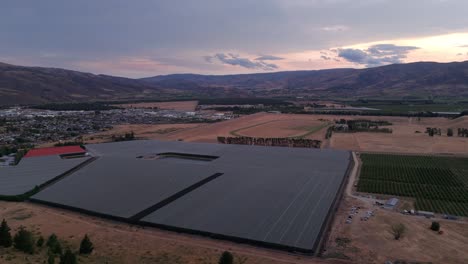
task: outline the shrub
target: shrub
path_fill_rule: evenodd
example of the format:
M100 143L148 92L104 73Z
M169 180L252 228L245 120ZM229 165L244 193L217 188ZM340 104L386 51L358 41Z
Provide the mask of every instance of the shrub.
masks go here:
M20 229L15 235L13 240L14 242L14 247L17 249L26 253L33 254L34 252L34 240L33 236L31 232L26 230L24 227L20 227Z
M432 223L430 229L434 231L439 231L440 229L440 223L435 221L433 222Z
M221 264L232 264L233 262L233 256L230 252L226 251L224 252L223 252L220 258L218 263Z
M41 236L40 236L36 243L37 248L38 247L42 247L44 243L44 238Z
M92 243L87 235L85 235L85 236L82 240L80 246L79 253L82 254L90 254L93 250L93 243Z
M60 257L60 264L75 264L77 263L77 259L75 254L69 249L68 248L65 252L65 254Z
M391 230L392 233L395 239L395 240L399 240L405 232L406 230L406 226L404 224L400 223L398 224L392 225Z
M47 263L50 264L55 264L55 255L51 252L49 250L48 254Z
M11 237L10 229L5 220L4 218L0 226L0 246L3 247L7 248L12 246L12 235Z

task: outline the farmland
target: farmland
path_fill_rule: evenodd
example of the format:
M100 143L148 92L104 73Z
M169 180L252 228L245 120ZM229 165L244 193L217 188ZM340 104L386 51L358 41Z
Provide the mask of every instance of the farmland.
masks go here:
M236 136L266 137L282 137L301 138L306 137L315 133L326 127L328 124L327 122L317 121L311 121L310 119L290 118L291 119L275 120L270 121L263 123L261 123L231 131L230 134Z
M417 210L432 211L438 213L461 215L468 216L468 158L424 156L410 156L383 154L361 154L363 165L358 186L358 191L362 192L411 197L415 198L415 206Z

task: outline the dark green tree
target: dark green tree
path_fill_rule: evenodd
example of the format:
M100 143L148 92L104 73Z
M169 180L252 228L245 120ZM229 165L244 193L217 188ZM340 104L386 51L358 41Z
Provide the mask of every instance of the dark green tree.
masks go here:
M434 231L439 231L440 229L440 223L435 221L433 222L432 223L430 229Z
M26 230L24 227L20 227L20 229L15 235L13 240L15 248L26 253L33 254L34 254L34 238L31 232Z
M433 137L434 135L434 130L431 128L428 132L429 136Z
M37 247L42 247L44 243L44 238L41 236L40 236L37 241L36 244Z
M50 264L55 264L55 254L53 253L49 250L48 254L47 263Z
M54 254L61 255L62 253L62 248L60 243L58 240L57 236L55 234L51 234L48 239L46 244L50 251Z
M87 233L84 238L82 240L80 246L79 253L82 254L88 254L92 253L93 249L94 249L93 244L90 240L88 236L87 237Z
M12 237L10 232L10 228L4 218L0 226L0 245L1 247L5 247L7 248L12 246Z
M60 257L60 264L77 264L77 259L75 254L69 249L67 249L64 254Z
M223 252L220 258L218 263L221 264L232 264L233 262L233 256L230 252L226 251L224 252Z
M50 248L51 247L56 243L58 242L58 239L56 235L55 234L51 234L48 238L46 245L46 246Z
M453 129L452 128L448 128L447 132L447 136L450 137L454 136L453 135Z

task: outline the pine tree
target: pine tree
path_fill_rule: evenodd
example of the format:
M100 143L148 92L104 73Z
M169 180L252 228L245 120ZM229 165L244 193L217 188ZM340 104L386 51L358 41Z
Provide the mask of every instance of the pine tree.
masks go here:
M33 236L31 232L26 230L24 227L20 227L20 229L15 235L13 240L14 242L14 247L17 249L26 253L33 254L34 252L34 240Z
M221 255L221 256L218 263L221 264L233 264L233 256L230 252L226 251Z
M62 248L60 243L58 240L57 236L55 234L51 234L48 239L46 244L50 251L54 254L61 255L62 253Z
M12 235L11 237L10 229L5 220L4 218L0 226L0 246L3 247L7 248L12 246Z
M77 264L77 259L75 254L69 249L67 249L65 253L65 254L60 257L60 264Z
M93 249L93 243L92 243L87 235L85 235L85 236L82 240L80 246L79 253L82 254L88 254L92 253Z
M447 132L447 136L450 137L454 136L453 135L453 129L452 128L448 128Z

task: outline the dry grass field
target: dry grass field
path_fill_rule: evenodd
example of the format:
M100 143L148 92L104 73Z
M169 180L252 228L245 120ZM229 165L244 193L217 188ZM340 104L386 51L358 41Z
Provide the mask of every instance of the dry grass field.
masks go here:
M137 103L119 104L115 106L126 108L157 108L163 110L189 111L195 111L195 110L198 105L198 101L174 101L170 102L145 102Z
M267 122L235 130L230 132L235 136L262 137L306 137L312 135L321 130L325 130L324 128L329 124L326 122L316 120L312 120L304 118L296 117L297 118L280 119Z
M323 125L331 118L326 116L319 117L311 115L270 114L268 113L258 113L217 123L211 124L176 132L167 137L168 140L172 140L183 139L184 141L205 142L217 142L216 138L219 136L232 136L236 134L247 136L266 137L291 137L304 135L308 138L324 138L326 129ZM312 131L317 128L321 128L317 131Z
M421 118L366 116L362 117L356 116L310 115L277 114L259 113L230 120L177 131L166 136L164 140L179 140L201 142L216 142L217 136L241 136L264 137L292 137L303 136L307 138L323 140L325 147L358 151L439 154L468 154L468 138L455 137L446 137L447 128L453 128L456 134L456 128L468 128L468 116L452 120L445 118ZM334 133L330 141L325 139L326 126L322 125L339 119L356 119L385 120L390 122L394 125L388 127L393 130L393 134L379 133ZM442 129L442 136L430 137L424 133L427 127L436 127Z
M184 130L190 128L194 128L205 124L201 123L189 123L185 124L163 124L149 125L145 124L137 125L134 124L130 125L118 125L110 130L84 136L84 141L87 143L96 143L107 142L111 141L113 135L123 135L127 133L133 132L137 138L148 139L156 139L163 140L169 135L177 131Z
M332 228L332 232L328 239L326 255L350 259L354 263L384 263L388 260L402 260L426 263L441 263L461 264L468 263L468 253L465 248L468 243L468 222L456 222L448 220L439 220L444 234L440 235L429 229L432 220L417 216L405 215L395 212L385 210L348 196L343 201L336 215ZM406 227L407 231L400 240L395 240L390 232L391 226L402 222ZM351 224L344 223L352 206L360 206L359 216L355 216ZM362 221L358 218L364 215L367 210L375 210L375 215L367 221ZM350 239L348 243L343 243L346 239Z
M228 250L235 255L235 264L285 264L289 263L306 264L341 264L350 263L349 261L335 260L326 260L313 257L293 255L284 252L268 250L246 245L233 243L196 236L187 235L159 230L154 228L144 228L106 220L59 209L28 203L0 202L0 217L6 219L13 230L17 230L21 225L35 233L37 238L40 235L47 237L53 233L57 235L62 244L76 251L84 234L88 234L94 244L95 250L89 257L79 256L80 263L99 264L107 263L112 264L126 264L130 263L149 264L212 264L217 263L219 257L223 251ZM0 263L22 264L27 263L45 263L47 252L45 248L39 249L36 254L32 255L25 254L11 248L7 249L0 248Z
M112 135L122 135L133 131L137 138L146 139L169 140L182 140L192 142L205 142L216 143L218 136L281 137L300 137L324 141L323 147L356 151L427 154L452 154L463 155L468 154L468 138L456 137L457 128L468 128L468 117L454 119L440 118L421 118L366 116L303 115L258 113L220 122L209 124L169 124L147 125L119 125L108 131L83 136L86 143L110 142ZM390 122L394 125L387 126L393 130L392 134L382 133L334 133L330 140L325 140L325 134L328 126L338 119L345 119L350 120L355 119L384 120ZM434 127L442 129L442 136L429 137L425 132L427 127ZM452 128L455 133L454 137L447 137L447 128ZM42 146L49 146L54 144L50 143Z
M385 152L406 153L437 154L468 154L468 138L455 137L446 137L447 128L453 128L455 132L457 128L468 128L468 117L464 117L453 120L442 118L421 118L419 121L417 118L397 117L368 117L377 120L387 120L394 124L389 127L393 130L393 134L375 133L334 133L330 143L331 148L352 150L357 151ZM431 137L424 133L427 127L436 127L442 129L442 136L437 136Z
M447 128L453 128L456 134L457 128L468 128L468 116L452 120L445 118L426 118L390 117L367 116L363 117L353 116L311 115L278 114L258 113L230 120L209 124L169 124L147 125L119 125L108 131L84 136L86 143L96 143L110 141L112 135L121 135L133 131L138 138L147 139L170 140L182 140L192 142L207 142L216 143L218 136L282 137L301 137L320 140L324 141L323 147L329 148L359 151L401 153L438 154L456 154L461 155L468 154L468 138L454 137L446 137ZM384 120L390 122L394 125L388 127L393 130L393 134L381 133L334 133L330 140L324 139L328 124L340 119L357 119ZM424 133L427 127L434 127L441 128L442 136L431 137Z

